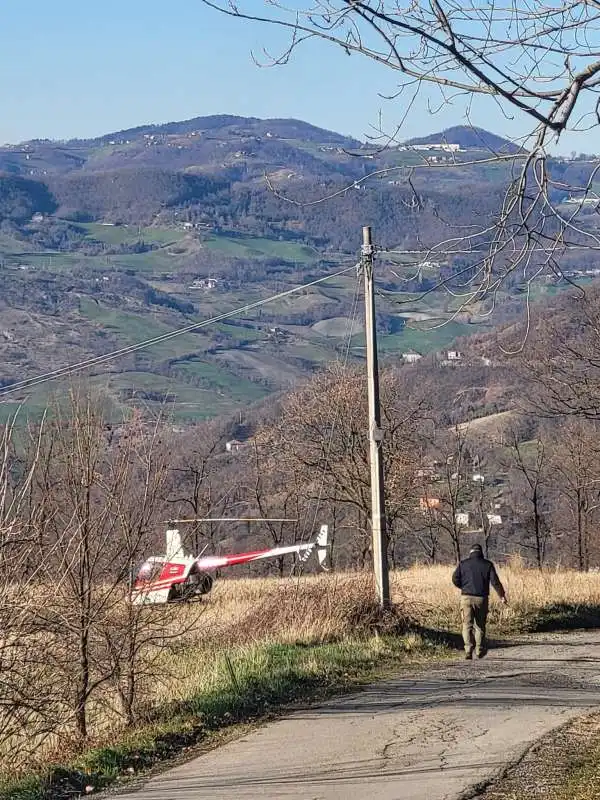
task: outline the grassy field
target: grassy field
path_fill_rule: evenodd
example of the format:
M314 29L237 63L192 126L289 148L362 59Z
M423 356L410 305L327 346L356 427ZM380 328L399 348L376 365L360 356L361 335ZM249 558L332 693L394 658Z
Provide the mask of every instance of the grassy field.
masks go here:
M233 401L241 403L259 399L267 394L267 389L262 385L235 375L229 372L221 366L206 360L196 358L180 362L177 366L178 371L200 380L205 389L213 389L213 395L221 396L225 395Z
M315 261L318 254L314 249L294 242L284 241L248 236L211 235L204 243L209 250L222 253L229 256L241 258L251 258L261 257L278 258L289 262L311 263Z
M101 707L93 748L80 750L71 742L57 739L48 755L54 767L0 783L0 798L18 800L68 796L52 792L52 781L60 780L72 792L84 782L99 788L113 783L122 776L142 773L158 762L176 755L181 748L200 742L216 742L228 732L240 732L249 721L269 717L276 708L300 698L321 697L358 686L370 680L451 655L459 625L456 592L450 581L451 566L414 567L392 574L393 612L382 618L373 601L372 576L365 574L333 574L292 579L233 579L220 581L205 604L172 609L173 625L184 623L186 633L171 649L160 654L160 668L146 695L151 701L137 727L128 730L116 725L108 707ZM597 624L600 605L600 580L597 575L560 571L534 572L514 563L501 571L511 601L507 608L492 600L490 634L495 637L507 638L517 633Z
M348 326L347 318L357 284L356 276L349 274L265 306L266 321L260 320L263 309L246 315L256 326L254 330L232 325L214 325L198 334L189 334L151 348L135 362L136 371L164 373L166 368L173 374L174 416L189 420L225 413L245 402L249 404L266 394L265 384L277 390L341 355ZM315 271L316 251L299 243L232 234L208 235L206 239L175 228L115 226L87 223L78 225L89 237L113 246L142 240L162 246L174 242L175 246L142 253L87 256L73 252L18 253L17 240L0 236L0 255L10 249L7 268L31 267L31 281L41 269L55 274L58 285L74 268L94 278L129 269L136 275L181 300L195 304L195 319L206 319L301 282L309 269ZM398 292L377 301L381 311L397 315L405 314L413 316L400 332L377 337L382 357L394 358L411 349L423 354L450 346L456 337L489 329L484 325L453 322L432 329L432 322L446 316L452 302L444 292L433 293L425 298ZM265 279L231 291L195 292L189 289L189 277L172 278L201 247L213 254L223 253L249 260L279 259L296 263L299 269L277 279ZM80 302L80 315L111 334L111 339L129 345L177 328L176 316L162 309L143 307L138 301L122 303L113 309L114 298L97 303L84 295ZM275 314L282 315L276 322L289 330L290 336L275 347L265 341L265 329ZM350 356L364 358L363 309L359 303ZM204 395L199 402L188 398L180 385L199 378ZM198 357L191 365L176 364L179 376L165 362L191 355ZM43 393L31 396L32 414L38 415L44 400ZM214 344L227 352L218 359L204 356ZM311 311L305 324L297 324L301 313ZM247 343L257 345L253 350L234 351ZM281 364L281 376L277 375L275 359ZM218 341L219 334L226 334L229 341ZM402 267L398 270L414 271L414 267ZM79 323L74 315L73 328ZM42 363L37 371L44 372Z
M123 399L126 395L128 405L134 405L150 413L165 415L176 420L195 420L210 419L220 414L232 412L245 405L252 392L257 400L266 392L254 383L247 387L242 379L238 385L233 376L219 371L217 367L209 362L204 362L205 370L194 373L194 377L201 376L206 385L196 386L174 378L152 373L140 371L100 375L90 379L91 386L99 388L114 396L116 403L122 406L126 405ZM149 399L149 393L163 395L159 400ZM0 403L0 420L3 408ZM195 362L185 362L186 366Z
M476 331L478 327L454 322L450 322L440 327L428 330L428 323L421 323L417 325L407 325L400 333L381 336L378 340L382 352L386 353L401 352L409 350L415 350L423 354L449 346L458 336L470 335Z
M173 242L177 242L184 238L185 232L175 228L146 227L134 225L124 225L114 226L97 223L80 223L76 226L90 238L112 246L124 244L133 244L140 241L150 244L156 244L162 246Z
M151 312L144 314L137 314L106 307L86 298L82 298L80 302L80 310L83 316L115 334L125 344L134 344L170 332L173 328L157 319ZM161 359L176 358L185 354L197 352L202 349L208 343L208 337L201 332L197 334L192 333L186 334L165 342L153 345L146 351L156 358Z

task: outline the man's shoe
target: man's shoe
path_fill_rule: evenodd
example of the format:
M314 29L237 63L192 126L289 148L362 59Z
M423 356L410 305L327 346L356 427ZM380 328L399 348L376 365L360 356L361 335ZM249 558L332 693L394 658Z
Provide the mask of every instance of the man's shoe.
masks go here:
M470 652L466 652L465 655L465 660L472 660L472 653Z
M487 649L486 651L485 649L481 651L476 653L478 659L480 659L484 658L487 654Z

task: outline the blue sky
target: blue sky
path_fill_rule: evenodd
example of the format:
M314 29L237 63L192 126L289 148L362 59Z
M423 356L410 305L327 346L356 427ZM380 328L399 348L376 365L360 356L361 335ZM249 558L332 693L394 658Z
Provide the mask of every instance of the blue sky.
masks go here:
M260 68L253 65L250 53L267 45L277 48L277 32L220 16L196 0L104 0L100 3L89 3L84 0L4 0L2 12L2 34L0 50L0 143L36 138L64 138L92 136L145 123L167 121L217 113L227 113L263 117L294 117L363 139L377 122L381 110L385 127L392 132L404 114L404 102L388 102L378 95L394 92L393 75L383 67L318 42L302 48L286 67ZM403 128L402 138L433 132L466 121L462 106L446 107L432 118L424 102L414 107ZM506 120L494 106L474 110L470 121L501 134L520 135L525 129L523 121ZM560 151L593 149L591 135L565 139Z

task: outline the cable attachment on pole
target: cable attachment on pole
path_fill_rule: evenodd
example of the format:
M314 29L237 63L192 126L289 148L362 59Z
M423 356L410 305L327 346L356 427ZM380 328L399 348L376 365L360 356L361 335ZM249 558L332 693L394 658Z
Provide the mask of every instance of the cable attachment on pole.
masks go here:
M375 249L373 243L363 243L361 247L361 255L364 257L370 257L374 255Z

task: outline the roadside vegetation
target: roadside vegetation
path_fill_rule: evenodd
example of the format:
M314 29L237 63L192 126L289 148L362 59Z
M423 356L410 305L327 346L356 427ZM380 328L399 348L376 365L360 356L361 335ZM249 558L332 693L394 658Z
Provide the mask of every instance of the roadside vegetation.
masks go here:
M524 756L478 796L478 800L535 800L540 797L550 800L596 800L600 795L600 715L594 713L571 721L551 732L535 743Z
M135 720L128 725L120 712L118 698L107 689L91 711L87 741L74 737L67 722L50 733L29 761L9 771L6 766L15 758L10 741L3 744L4 769L0 797L13 800L71 797L79 792L84 794L130 780L165 762L238 734L299 702L320 699L337 692L352 689L401 669L416 669L432 661L459 655L457 596L450 582L451 566L416 567L394 572L392 579L394 610L381 617L375 604L371 575L363 572L301 577L227 580L218 583L209 599L200 604L151 610L171 632L178 632L166 645L156 640L153 656L147 659ZM541 573L515 563L501 571L511 600L508 608L492 602L490 637L503 640L551 625L555 629L588 624L593 615L600 623L600 582L595 575L556 570ZM581 765L584 777L592 768L592 760Z
M508 608L492 603L489 635L498 645L533 632L597 626L600 622L600 550L596 480L600 464L597 420L562 415L544 367L535 361L530 371L538 402L547 402L557 416L497 414L490 425L467 425L468 410L489 404L488 389L463 393L461 369L441 366L424 373L414 366L382 370L380 382L387 490L388 554L393 570L393 612L378 614L371 581L369 463L363 371L336 363L256 416L181 427L162 411L123 413L113 397L88 386L74 386L50 404L39 423L19 426L18 415L0 429L0 666L3 681L0 708L0 798L18 800L60 799L114 785L269 718L288 706L353 688L396 671L458 654L461 647L455 590L450 583L451 566L477 540L498 563L511 600ZM220 576L208 601L184 606L132 606L127 600L137 568L149 555L163 553L167 520L196 519L184 531L187 552L225 553L308 540L323 522L330 526L329 574L289 578L294 564L287 558ZM232 517L263 519L258 529L230 523Z

